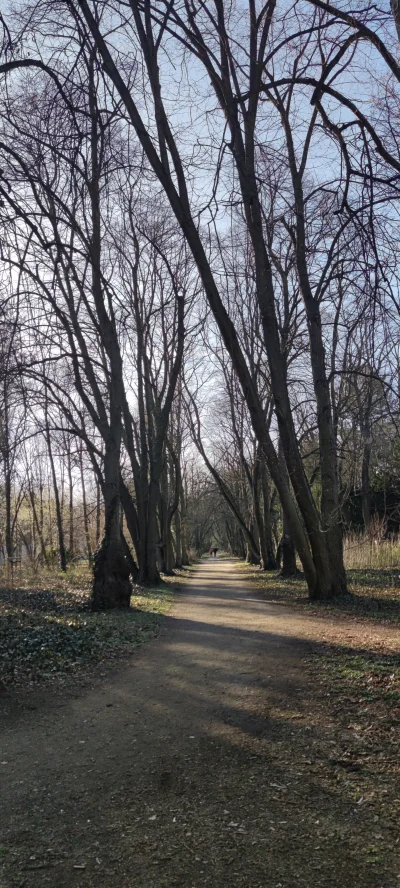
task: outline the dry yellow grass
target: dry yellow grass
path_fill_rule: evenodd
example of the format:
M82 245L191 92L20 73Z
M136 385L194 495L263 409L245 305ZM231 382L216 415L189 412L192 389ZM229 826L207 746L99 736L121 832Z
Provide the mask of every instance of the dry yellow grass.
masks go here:
M397 535L387 539L382 539L378 537L371 537L364 534L357 534L353 533L346 536L344 543L344 551L345 565L347 570L364 570L373 569L390 570L400 568L400 539Z

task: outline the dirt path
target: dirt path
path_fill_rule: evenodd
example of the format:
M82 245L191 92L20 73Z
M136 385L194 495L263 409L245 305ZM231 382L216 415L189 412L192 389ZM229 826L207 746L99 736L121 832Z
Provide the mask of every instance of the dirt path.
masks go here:
M373 861L367 847L394 825L379 823L371 805L357 804L357 786L330 788L314 769L317 761L329 767L332 745L339 743L333 714L322 706L303 667L310 645L306 617L256 599L254 589L245 587L232 562L211 560L203 564L186 592L180 595L157 640L137 650L123 670L109 670L91 686L66 697L52 691L31 696L19 710L3 701L0 766L2 807L0 849L4 875L0 888L173 888L282 888L345 886L349 888L393 888L400 883L400 862L394 858Z

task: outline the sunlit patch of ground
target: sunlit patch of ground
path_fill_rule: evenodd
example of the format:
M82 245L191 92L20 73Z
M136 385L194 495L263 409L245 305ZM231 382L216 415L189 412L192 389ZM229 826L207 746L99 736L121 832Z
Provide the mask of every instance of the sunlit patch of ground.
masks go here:
M393 569L348 570L350 595L330 602L309 602L306 585L303 579L284 580L276 573L263 574L255 568L242 563L237 565L246 579L252 581L263 598L291 606L304 614L306 631L312 645L305 666L315 683L316 701L332 713L342 740L339 745L332 741L331 768L326 771L326 763L313 763L320 779L331 789L334 785L343 792L351 793L353 785L355 805L373 805L378 829L365 852L369 861L378 865L385 852L381 831L382 824L387 826L389 833L387 840L390 844L390 831L395 829L400 813L399 783L400 765L398 750L400 726L400 571Z
M19 569L14 576L14 589L6 585L6 577L2 578L0 590L0 678L4 686L65 678L69 675L81 674L95 664L107 659L115 659L128 654L133 648L157 635L163 615L169 609L173 595L172 583L163 583L154 588L135 587L129 611L101 613L91 613L89 608L90 590L90 573L87 567L79 566L64 574L58 571L43 571L39 574L32 571Z

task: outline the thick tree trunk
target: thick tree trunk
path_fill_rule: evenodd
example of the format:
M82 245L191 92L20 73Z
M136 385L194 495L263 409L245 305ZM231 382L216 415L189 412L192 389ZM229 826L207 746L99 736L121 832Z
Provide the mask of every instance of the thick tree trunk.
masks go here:
M116 608L129 608L132 591L130 579L130 566L128 562L121 537L119 483L119 453L118 430L116 441L113 433L112 424L106 444L104 463L105 522L104 536L101 544L95 554L93 564L93 584L91 604L93 610L106 610Z
M298 575L296 560L296 553L292 537L290 531L290 527L284 512L282 512L282 521L283 525L282 536L279 545L279 564L281 576L285 578L294 577Z
M327 555L321 548L324 564L329 567L330 587L329 596L346 593L347 583L343 557L342 527L339 504L339 492L335 430L330 387L328 382L320 305L311 285L308 266L306 228L306 211L303 190L303 172L298 167L292 132L286 108L281 104L280 109L283 125L285 129L295 205L296 238L295 243L297 272L302 296L306 311L309 335L311 364L317 409L321 482L321 521L317 531L321 539L325 538ZM291 477L293 483L290 465L286 459Z
M256 556L254 552L247 542L246 551L246 559L247 563L257 565L261 564L260 563L260 557Z
M100 207L100 189L102 145L102 130L96 92L96 50L92 48L88 67L89 81L88 100L90 116L90 139L91 169L90 194L92 233L90 247L92 294L102 335L102 342L108 363L107 374L109 405L109 416L102 405L100 429L105 446L104 455L104 483L105 529L103 540L94 558L93 569L92 610L104 610L114 608L129 608L132 589L130 581L130 565L127 560L121 536L119 479L124 389L121 354L113 314L108 312L108 302L103 289L102 264L102 227Z
M100 544L101 530L101 488L98 479L96 479L96 550Z
M324 344L323 346L321 319L319 307L313 299L308 311L309 319L309 329L314 386L317 404L317 415L319 434L319 445L322 497L321 503L322 532L325 532L329 558L332 589L332 595L338 595L345 594L347 590L347 583L343 557L343 537L339 501L339 491L337 467L336 445L333 425L329 386L326 374Z
M107 504L106 508L105 527L104 537L100 547L95 553L93 567L93 587L91 603L92 610L106 610L116 608L129 608L132 591L130 579L130 568L119 532L116 532L116 523L120 529L119 514L119 499L116 495L114 500Z

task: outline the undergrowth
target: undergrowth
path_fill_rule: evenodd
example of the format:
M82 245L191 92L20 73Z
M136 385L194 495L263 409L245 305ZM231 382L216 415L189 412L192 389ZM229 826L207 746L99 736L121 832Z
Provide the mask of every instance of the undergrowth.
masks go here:
M393 622L400 622L400 570L355 569L347 571L349 594L327 601L310 601L308 597L307 586L302 576L288 579L282 578L277 571L263 573L258 568L238 561L238 568L246 572L262 591L263 597L267 600L285 602L318 613L325 611L338 614L346 613L365 620L375 619Z
M150 588L135 587L130 610L93 613L89 610L90 576L88 569L79 568L64 573L44 570L40 576L21 570L17 588L0 587L0 676L3 686L13 683L26 685L78 673L103 660L118 658L130 652L133 648L157 635L162 618L171 605L173 594L172 583L161 583L158 587Z

